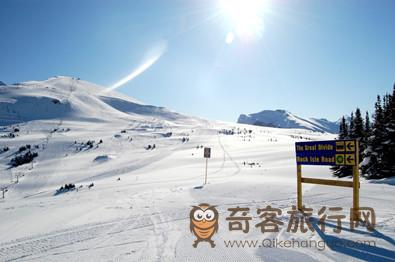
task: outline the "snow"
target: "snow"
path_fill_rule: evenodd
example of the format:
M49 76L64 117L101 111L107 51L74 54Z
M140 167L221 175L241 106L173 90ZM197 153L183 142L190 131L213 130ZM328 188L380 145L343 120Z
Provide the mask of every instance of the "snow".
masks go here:
M386 184L390 185L395 186L395 177L389 177L391 178L386 178L374 180L369 180L370 183L381 184Z
M8 191L0 202L0 261L263 261L356 261L393 261L395 257L395 228L393 202L394 187L391 181L377 183L361 180L361 206L374 207L377 217L376 231L369 232L362 225L351 233L348 219L342 220L344 228L340 234L325 232L292 233L286 231L289 217L287 213L296 202L296 173L294 143L301 140L319 140L334 139L334 135L302 129L272 128L203 120L178 114L167 109L149 106L153 112L134 110L136 106L147 106L133 99L114 93L106 93L106 100L100 95L101 87L68 77L58 77L43 81L29 82L0 89L1 96L19 101L27 97L43 100L42 108L26 108L29 104L21 103L12 115L0 110L3 124L0 128L0 137L11 132L16 127L20 130L15 138L0 138L0 149L7 145L11 150L0 154L0 186L8 186ZM223 240L265 239L288 240L343 241L376 240L376 246L342 247L330 246L321 251L315 248L226 248ZM218 246L211 249L207 243L200 243L197 248L191 247L195 238L189 230L189 212L192 206L200 203L209 203L216 206L219 212L219 232L212 237ZM304 204L314 209L314 217L318 218L317 211L322 207L343 207L346 215L352 204L352 189L303 184ZM254 226L260 219L255 210L268 205L278 208L282 211L281 218L285 224L278 233L262 233ZM250 207L252 220L248 234L228 230L228 207ZM38 145L38 156L33 163L10 169L7 164L19 147L27 144ZM303 175L307 177L331 178L328 167L303 167ZM203 186L205 161L202 146L212 147L212 155L208 162L208 184ZM56 190L67 183L76 184L75 190L56 195ZM218 134L223 128L243 131L234 135ZM5 125L3 118L10 115L17 124ZM258 162L260 166L243 165L243 162ZM147 151L146 146L154 144L156 149ZM58 99L62 105L52 103L50 99ZM182 143L182 137L189 137L189 142ZM251 135L243 130L252 130ZM328 228L337 222L331 221ZM63 109L56 111L58 105ZM171 132L171 136L162 135Z
M20 123L33 120L52 119L60 118L64 120L101 121L111 122L115 119L132 120L142 120L149 116L159 120L176 122L180 119L185 119L186 117L182 115L164 108L157 107L144 104L135 99L113 92L104 92L104 88L85 81L70 77L56 77L43 81L30 81L0 88L0 125L6 125ZM188 120L194 121L190 116Z
M365 166L369 164L371 159L370 157L365 157L361 163L360 162L360 166Z

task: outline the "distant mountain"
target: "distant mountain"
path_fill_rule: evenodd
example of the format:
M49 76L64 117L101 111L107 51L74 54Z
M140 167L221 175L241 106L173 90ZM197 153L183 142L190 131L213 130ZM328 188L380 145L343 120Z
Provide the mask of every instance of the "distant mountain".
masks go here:
M6 84L4 82L0 81L0 86L6 86Z
M76 120L113 121L117 119L160 121L183 122L194 121L194 118L185 116L165 108L145 104L133 98L112 91L108 92L102 87L76 78L70 77L58 76L42 81L31 81L9 85L5 85L0 88L0 126L35 120L54 119Z
M243 124L248 124L252 125L273 127L282 128L297 128L304 129L321 132L338 133L338 122L332 122L326 119L322 119L312 118L305 119L297 116L287 111L283 110L265 110L258 113L248 114L249 115L241 114L236 122Z

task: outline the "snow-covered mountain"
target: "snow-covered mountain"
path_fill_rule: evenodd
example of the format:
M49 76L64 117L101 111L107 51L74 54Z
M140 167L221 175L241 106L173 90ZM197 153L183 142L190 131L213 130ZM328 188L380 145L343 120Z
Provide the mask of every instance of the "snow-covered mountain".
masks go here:
M370 233L361 223L356 231L349 230L349 224L344 218L342 234L332 232L333 223L328 225L326 233L314 222L316 230L296 233L286 231L292 209L296 202L295 141L334 139L335 135L299 129L282 129L203 120L179 114L164 108L146 105L136 100L114 92L106 93L99 86L70 77L56 77L45 81L24 83L0 87L0 162L0 261L282 261L290 258L294 261L354 261L359 258L371 261L390 261L395 256L393 241L395 233L393 202L394 181L380 181L374 184L361 179L361 205L375 208L379 230ZM352 205L352 191L348 188L331 188L306 183L303 187L303 204L312 209L314 221L319 221L318 210L327 205L344 208L342 213L349 218L348 211ZM190 232L190 208L201 203L214 204L219 214L219 232L212 237L217 247L211 248L208 243L200 243L196 249L192 245L197 238ZM313 243L311 247L289 248L272 248L260 246L256 248L231 248L226 244L226 240L259 240L267 236L277 243L298 240ZM256 225L262 221L256 214L258 209L269 205L278 208L283 215L277 217L284 225L279 227L280 232L266 235ZM250 230L248 234L228 230L229 208L250 208ZM331 178L330 169L311 165L308 172L319 178ZM203 157L204 147L211 147L211 158L206 162ZM318 243L327 243L327 249L317 249ZM353 250L337 246L345 241ZM203 184L207 166L207 184ZM362 239L376 245L362 244Z
M307 119L302 118L295 115L290 112L283 110L265 110L258 113L248 114L249 115L241 114L236 122L243 124L248 124L252 125L273 127L282 128L297 128L304 129L321 132L336 133L338 132L338 122L332 122L326 119L309 118Z
M115 119L139 119L149 117L164 121L171 121L175 122L189 120L192 119L162 107L151 106L124 95L114 92L106 92L104 88L94 84L74 78L61 76L59 77L54 77L44 81L32 81L10 85L5 85L0 88L0 126L19 123L33 120L56 119L61 118L64 120L84 120L111 121Z

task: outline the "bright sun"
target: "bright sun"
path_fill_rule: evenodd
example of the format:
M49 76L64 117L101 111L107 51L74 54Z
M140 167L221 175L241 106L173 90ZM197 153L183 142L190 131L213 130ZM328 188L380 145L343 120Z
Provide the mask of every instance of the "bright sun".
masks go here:
M248 37L261 36L263 28L263 13L265 8L265 4L267 0L220 0L220 8L223 14L228 18L233 31L229 32L226 38L226 43L231 44L235 36L236 35L240 37Z

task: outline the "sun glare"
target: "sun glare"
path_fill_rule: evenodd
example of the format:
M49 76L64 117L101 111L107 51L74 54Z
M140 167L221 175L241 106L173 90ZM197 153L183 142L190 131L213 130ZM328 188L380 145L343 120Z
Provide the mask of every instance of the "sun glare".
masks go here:
M229 20L232 31L231 33L240 37L252 37L261 36L263 29L263 16L266 0L220 0L220 8L224 16ZM229 43L227 36L227 43Z

